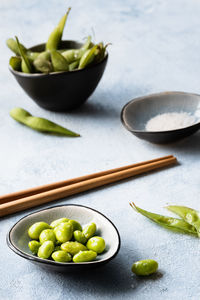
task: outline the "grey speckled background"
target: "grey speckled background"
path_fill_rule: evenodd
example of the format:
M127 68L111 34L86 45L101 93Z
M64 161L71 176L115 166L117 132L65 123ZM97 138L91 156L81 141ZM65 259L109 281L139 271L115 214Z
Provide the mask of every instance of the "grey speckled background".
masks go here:
M83 275L50 273L33 265L11 252L6 245L5 238L10 227L21 217L31 210L13 215L2 219L0 229L1 246L0 265L0 299L8 300L29 299L46 299L51 300L70 299L136 299L140 300L153 299L199 299L200 289L199 269L200 263L200 242L192 237L171 233L155 225L133 212L127 203L132 200L142 207L156 212L165 213L162 207L169 203L183 204L200 209L200 164L199 160L200 132L178 143L165 146L154 145L138 139L124 129L120 121L120 111L125 103L135 97L165 90L176 90L200 93L200 2L195 0L134 0L102 1L92 0L78 1L0 0L0 36L1 40L0 57L0 142L0 193L2 194L51 182L169 154L175 154L181 162L179 166L141 177L102 189L58 201L53 204L76 203L90 206L102 212L112 220L120 231L122 243L120 252L114 260L102 269ZM81 39L94 31L97 41L111 42L109 62L104 76L97 89L86 105L72 113L55 113L46 111L38 107L22 90L8 71L7 64L11 54L5 45L5 40L9 37L16 35L29 47L45 40L65 10L71 4L72 10L64 34L64 38ZM22 106L34 114L48 118L81 133L81 139L72 139L48 136L32 131L13 121L9 116L9 110L15 106ZM131 274L130 268L134 260L152 258L158 260L160 267L158 275L145 279L137 278Z

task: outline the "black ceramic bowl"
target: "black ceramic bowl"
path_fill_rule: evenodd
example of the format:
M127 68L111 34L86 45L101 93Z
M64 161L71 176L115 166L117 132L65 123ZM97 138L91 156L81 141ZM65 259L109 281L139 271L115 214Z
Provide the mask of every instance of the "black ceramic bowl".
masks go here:
M84 206L70 204L68 205L55 206L32 213L19 220L10 230L7 235L7 243L10 249L20 256L37 265L53 271L68 272L76 271L77 272L81 270L85 271L91 268L95 268L104 265L113 259L117 254L120 248L120 237L118 231L114 225L109 219L99 212L91 208ZM76 263L71 262L63 263L47 259L42 259L32 254L28 246L29 239L27 231L32 224L39 221L44 221L50 224L53 220L65 217L77 220L83 226L94 221L97 226L97 230L96 235L102 236L105 240L106 244L106 248L103 253L99 254L95 260L90 262Z
M84 103L93 92L97 86L102 76L106 66L108 58L108 54L106 54L105 58L100 62L84 69L67 72L58 72L47 74L38 73L32 74L28 74L16 71L14 71L9 65L9 69L25 92L40 106L46 109L54 111L65 111L73 109L78 107ZM75 41L62 41L60 45L60 49L75 49L79 48L83 45ZM41 44L30 48L29 50L41 52L45 50L45 44Z
M182 92L164 92L162 93L154 94L134 99L125 105L122 110L121 114L121 118L122 122L126 129L127 129L136 136L140 138L148 141L153 143L157 143L161 144L174 142L181 139L186 137L194 133L200 129L200 95ZM196 121L193 125L186 127L173 130L159 131L147 131L145 128L146 123L152 118L159 114L168 113L172 112L185 112L195 117Z

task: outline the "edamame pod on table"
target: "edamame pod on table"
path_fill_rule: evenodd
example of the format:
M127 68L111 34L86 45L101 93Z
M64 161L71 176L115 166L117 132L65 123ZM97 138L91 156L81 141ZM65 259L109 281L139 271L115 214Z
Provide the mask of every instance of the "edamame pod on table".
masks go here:
M9 65L11 66L13 70L17 71L21 71L21 61L22 63L21 57L14 56L12 57L11 57L9 61Z
M37 131L62 135L72 137L79 137L80 135L61 126L55 123L43 118L37 117L32 116L30 113L25 110L21 108L15 108L10 111L10 116L17 121Z
M171 230L178 231L184 233L197 235L197 231L194 226L191 225L181 219L169 217L153 213L147 211L140 208L133 203L130 203L130 206L138 212L144 216L164 227Z
M58 49L58 46L61 40L63 32L68 15L71 9L72 8L68 8L67 12L66 13L61 19L57 26L55 28L50 35L48 40L46 44L46 50L50 50L50 51Z
M52 51L51 52L51 59L53 67L53 70L56 72L63 71L67 71L69 70L69 66L67 61L62 54L61 55L58 51L54 50Z
M189 226L193 226L196 230L199 237L200 237L200 212L191 208L183 206L167 206L166 208L170 211L176 214L182 218L183 220L187 222Z
M12 51L17 55L21 55L20 51L19 50L18 44L17 44L16 40L12 39L14 38L11 38L7 39L6 43L10 50ZM24 45L20 43L21 49L23 49L24 52L28 51L27 50Z
M31 73L32 71L32 67L30 62L27 56L26 55L25 51L19 42L18 38L16 36L16 41L18 46L19 52L21 56L22 60L21 66L22 72L27 73Z

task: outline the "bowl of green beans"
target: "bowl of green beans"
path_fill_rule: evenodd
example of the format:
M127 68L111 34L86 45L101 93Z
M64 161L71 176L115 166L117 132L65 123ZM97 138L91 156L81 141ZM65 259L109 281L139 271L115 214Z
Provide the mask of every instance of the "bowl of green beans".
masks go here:
M10 249L18 255L39 266L55 271L68 272L81 270L85 270L103 265L112 260L117 254L120 248L120 237L117 229L109 219L101 213L91 208L85 206L69 204L69 205L56 206L48 208L29 214L18 221L9 231L7 237L7 243Z
M62 36L65 25L70 9L68 9L67 13L62 17L58 24L51 33L46 43L39 44L29 48L20 43L17 37L7 39L7 45L15 55L10 58L9 65L9 69L21 87L37 104L45 109L55 111L66 111L74 109L80 106L89 98L96 88L104 72L108 58L107 46L102 42L96 44L92 42L91 36L88 36L84 44L74 40L62 40Z

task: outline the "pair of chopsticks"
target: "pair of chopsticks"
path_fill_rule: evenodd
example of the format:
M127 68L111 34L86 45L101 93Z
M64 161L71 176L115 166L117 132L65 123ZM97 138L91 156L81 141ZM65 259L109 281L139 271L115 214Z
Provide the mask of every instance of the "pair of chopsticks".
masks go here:
M92 174L76 178L58 182L45 185L28 189L13 193L0 196L0 217L4 216L21 211L59 199L76 194L102 186L108 184L115 182L150 171L171 165L176 163L176 158L172 155L167 156L143 162L121 167Z

